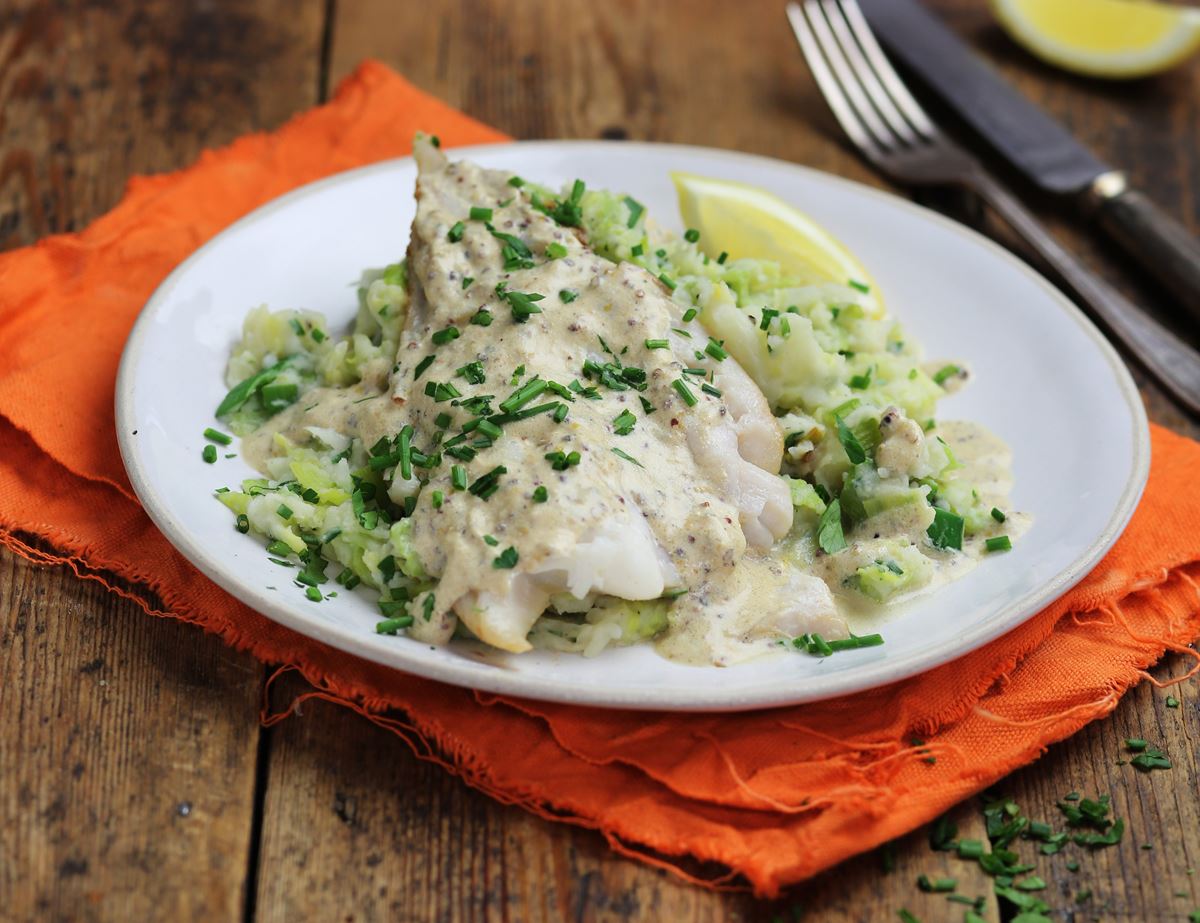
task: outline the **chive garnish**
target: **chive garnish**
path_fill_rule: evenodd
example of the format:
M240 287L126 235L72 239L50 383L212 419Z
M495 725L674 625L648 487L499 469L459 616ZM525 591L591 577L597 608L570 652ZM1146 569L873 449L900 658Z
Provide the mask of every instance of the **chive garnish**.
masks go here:
M987 552L1007 551L1012 549L1012 545L1010 537L1005 535L985 539L985 545Z
M305 590L305 594L308 599L312 601L321 601L323 598L321 591L315 586L308 586Z
M543 503L547 501L548 497L548 489L543 485L534 489L532 496L533 501L536 503Z
M539 378L535 378L524 385L502 402L499 406L502 412L511 413L519 409L548 388L548 382Z
M578 292L568 289L559 290L559 298L562 303L570 303L578 298Z
M513 320L518 323L525 323L532 314L541 313L541 308L534 303L544 299L543 295L536 293L525 293L510 291L506 291L502 297L510 304Z
M414 381L418 380L421 376L435 360L435 354L429 354L415 367L413 377Z
M277 508L276 512L285 520L292 518L294 514L292 509L285 504L280 504Z
M684 236L685 240L691 243L696 243L700 238L700 233L698 229L690 228L685 231Z
M573 451L569 453L565 453L561 451L558 451L544 454L545 459L551 462L553 470L560 471L564 471L579 464L581 460L581 454L577 451Z
M394 635L400 629L406 628L412 625L414 620L412 616L405 615L392 618L384 619L377 623L376 628L376 633Z
M431 497L431 502L434 509L439 509L443 506L444 495L441 490L433 490Z
M462 280L462 284L461 286L464 291L469 288L474 281L473 277L466 276Z
M469 323L474 325L486 327L492 323L493 316L490 312L483 308L481 308L470 318Z
M641 257L644 253L644 249L643 244L639 242L631 248L631 256L636 257Z
M682 374L693 376L704 376L708 373L705 369L697 367L686 367L682 370Z
M993 507L990 512L991 517L996 521L1002 523L1006 521L1006 514L998 508Z
M719 256L718 255L717 262L719 265L723 265L726 261L728 257L728 253L723 250Z
M525 185L525 181L521 177L514 175L507 181L509 186L519 189Z
M498 539L491 535L484 535L483 538L484 542L490 546L497 546L499 543Z
M627 409L621 411L613 421L614 433L617 435L627 435L632 432L636 423L636 417Z
M667 274L663 273L658 276L659 281L669 290L673 292L676 289L677 285Z
M961 550L964 527L964 521L962 517L942 508L934 508L934 520L928 528L927 533L934 547Z
M616 447L612 447L611 451L619 457L636 465L639 467L644 467L637 459Z
M456 371L456 375L463 377L469 382L473 384L482 384L486 382L486 376L482 362L475 361L459 367Z
M820 518L817 531L818 544L822 551L832 554L847 547L842 525L840 500L834 499L827 506Z
M835 412L833 415L838 436L850 462L856 465L865 462L867 456L866 451L859 440L845 423L840 415Z
M651 350L664 349L669 348L669 341L666 339L646 339L644 342L645 348Z
M691 322L697 315L698 311L694 308L688 308L682 316L682 322Z
M203 461L209 464L213 464L217 459L217 451L215 445L208 444L203 447L202 454Z
M460 331L453 325L436 332L431 336L432 342L436 345L444 345L456 339L460 336Z
M433 419L436 426L442 429L446 429L452 424L452 418L450 414L445 412L441 412Z
M465 230L465 225L462 221L458 221L450 228L447 234L447 239L451 242L456 243L462 240Z
M729 355L723 348L723 344L710 337L704 351L715 360L722 361Z
M671 385L688 406L693 406L697 403L697 399L688 386L682 379L676 379Z
M468 489L470 493L486 501L499 489L499 481L501 476L507 473L508 469L502 465L495 467L472 482Z
M933 376L934 382L939 385L944 385L945 381L952 377L961 373L962 369L957 365L951 364L943 367L936 372Z
M560 259L566 257L568 252L566 247L557 242L552 242L545 247L546 256L550 259Z
M632 198L633 197L625 196L624 201L629 210L629 217L627 223L627 228L631 229L635 227L645 210L643 205Z
M718 398L722 397L722 392L714 386L707 382L701 383L701 390L706 393Z
M469 211L469 219L477 221L490 221L493 216L492 208L472 206Z
M203 434L206 439L223 446L229 446L232 442L232 437L224 433L210 427L205 429Z

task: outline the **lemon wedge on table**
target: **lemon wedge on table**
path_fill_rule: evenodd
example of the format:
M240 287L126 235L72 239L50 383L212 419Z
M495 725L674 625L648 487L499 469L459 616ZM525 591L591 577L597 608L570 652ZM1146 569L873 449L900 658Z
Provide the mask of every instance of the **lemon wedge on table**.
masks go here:
M676 187L681 216L686 226L700 231L700 245L707 255L714 258L726 251L732 259L751 257L778 262L786 275L805 283L835 282L843 285L852 282L867 289L867 297L876 307L882 302L870 274L850 250L811 217L763 189L742 183L677 172L670 174Z
M1140 77L1158 73L1175 66L1200 48L1200 10L1140 0L991 0L992 11L1010 36L1034 55L1053 65L1081 74L1115 79Z

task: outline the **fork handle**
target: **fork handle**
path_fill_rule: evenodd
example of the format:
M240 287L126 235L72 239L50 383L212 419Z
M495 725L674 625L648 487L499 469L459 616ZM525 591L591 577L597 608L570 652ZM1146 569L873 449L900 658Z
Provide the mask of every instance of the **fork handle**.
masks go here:
M1128 350L1153 377L1194 415L1200 416L1200 354L1140 309L1085 266L1072 254L1060 245L1018 199L985 171L979 170L968 177L967 182L1050 266L1073 291L1090 311Z

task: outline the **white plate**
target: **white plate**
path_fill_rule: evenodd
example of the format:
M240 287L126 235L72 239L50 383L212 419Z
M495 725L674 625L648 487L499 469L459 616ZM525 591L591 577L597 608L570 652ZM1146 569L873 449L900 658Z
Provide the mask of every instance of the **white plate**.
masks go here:
M1012 629L1075 584L1114 542L1131 515L1147 477L1149 450L1145 413L1127 370L1093 326L1055 289L1010 254L968 229L899 198L798 166L759 157L683 146L585 142L532 142L461 149L457 154L555 186L582 176L591 186L631 192L664 224L678 219L669 171L678 170L758 184L813 215L850 246L871 270L893 310L933 357L962 357L977 372L971 388L946 401L939 417L978 420L1006 439L1015 452L1014 508L1034 513L1034 527L1010 553L991 557L961 580L912 603L883 627L886 645L824 659L789 653L728 669L689 667L666 661L649 646L606 652L596 659L542 652L484 657L470 644L434 649L406 638L376 635L377 609L367 594L349 593L314 604L266 557L261 539L236 534L229 511L212 498L212 490L253 475L242 459L202 462L203 432L222 396L224 363L246 313L259 303L326 312L335 330L354 316L354 283L362 268L392 263L403 255L413 212L414 164L410 158L381 163L308 185L259 209L214 238L176 269L149 300L126 345L117 385L117 418L122 455L134 488L154 522L183 554L213 580L255 609L296 631L367 659L453 684L532 698L626 708L729 711L818 700L890 683L948 662Z

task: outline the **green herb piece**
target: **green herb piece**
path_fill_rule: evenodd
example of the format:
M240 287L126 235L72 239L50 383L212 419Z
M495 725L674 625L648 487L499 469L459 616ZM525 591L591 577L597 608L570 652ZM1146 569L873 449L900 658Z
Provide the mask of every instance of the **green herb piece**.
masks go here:
M818 544L822 551L832 554L847 547L842 524L840 500L834 499L827 506L821 516L818 524L817 533Z
M202 452L202 457L203 461L209 464L213 464L217 459L217 448L213 445L209 444L204 446Z
M514 547L510 546L493 559L493 568L498 569L512 569L518 562L520 556Z
M718 257L716 262L720 265L724 264L728 258L728 253L723 250Z
M1165 700L1165 704L1167 708L1177 709L1180 704L1179 699L1174 696L1175 695L1168 694Z
M927 533L933 545L939 548L961 550L965 523L962 517L947 510L934 507L934 520L928 528Z
M456 339L460 336L460 331L454 326L450 326L434 333L431 338L434 345L444 345Z
M908 910L904 908L900 908L897 912L897 914L902 923L922 923L919 919Z
M316 586L308 586L305 590L305 594L308 599L315 602L322 601L323 597L321 592Z
M955 838L958 832L957 826L951 821L947 815L942 815L936 819L929 832L929 844L931 849L935 851L950 851L955 849ZM913 746L919 746L924 741L917 741Z
M718 398L722 397L722 392L714 386L705 381L701 385L701 391Z
M469 323L475 325L485 327L490 326L494 316L484 308L480 308L475 314L471 316Z
M690 407L695 405L698 401L694 394L683 379L677 379L672 382L672 386L684 401L686 405Z
M710 337L704 351L715 360L722 361L729 355L723 348L723 344Z
M532 268L534 264L532 251L521 239L513 235L498 231L489 224L487 228L490 234L504 244L501 253L504 265L504 269L510 271L520 269ZM497 286L497 293L502 294L500 287L503 282Z
M640 467L644 467L637 459L616 447L612 447L611 451L619 457Z
M1006 521L1006 514L998 508L993 507L990 512L991 517L997 522L1002 523Z
M1150 772L1156 769L1172 769L1172 763L1163 751L1154 747L1147 747L1145 750L1130 760L1130 764L1142 772Z
M451 243L456 243L462 240L465 230L465 225L463 221L458 221L450 228L447 234L447 238Z
M669 341L666 339L646 339L644 342L645 348L650 350L665 349L669 348Z
M1012 549L1012 545L1010 537L1005 535L988 538L985 541L985 547L988 552L1008 551Z
M627 435L633 431L636 423L636 417L627 409L621 411L613 421L614 433L617 435Z
M957 841L957 851L960 858L967 859L979 859L984 853L984 848L981 840L967 839Z
M382 620L376 624L376 632L380 634L387 634L392 635L396 634L398 630L410 627L414 620L412 616L405 615Z
M418 363L414 370L414 381L418 380L421 376L435 360L435 355L433 354L428 355Z
M629 217L627 223L627 228L631 229L635 227L644 212L644 206L629 196L625 196L624 201L629 210Z
M1128 749L1135 752L1146 751L1148 744L1144 739L1136 738L1130 738L1125 740L1125 744Z
M685 231L684 238L690 243L696 243L700 238L700 231L694 228L690 228Z
M582 218L582 210L580 205L586 186L582 180L576 179L573 185L570 195L567 199L549 207L545 205L536 193L531 199L531 204L534 208L543 212L560 224L566 226L577 227L581 226Z
M835 411L834 419L838 437L850 462L856 465L865 462L867 457L866 450L850 428L845 423L841 417Z
M525 181L521 177L514 175L507 181L509 186L519 189L525 185Z
M444 501L444 493L440 490L433 490L431 497L431 504L434 509L441 509Z
M294 514L293 510L285 504L280 504L275 512L285 520L291 519Z
M467 489L467 477L465 467L461 465L451 465L451 478L452 486L457 490L463 490Z
M864 283L851 279L847 283L849 286L865 294L870 293L870 287Z
M682 321L686 323L690 322L695 319L698 313L697 309L693 308L689 308L682 314Z
M945 381L954 376L960 374L962 370L959 365L949 364L938 370L933 376L933 381L939 385L944 385Z
M210 427L205 429L203 434L206 439L223 446L229 446L232 442L232 437L224 433Z
M568 253L567 248L561 244L556 242L549 243L545 250L547 257L551 259L560 259L566 257Z
M573 451L568 454L561 451L558 451L544 454L545 459L551 462L552 468L557 471L564 471L571 467L578 465L581 460L581 454L577 451Z
M548 497L548 490L544 485L536 487L532 494L532 498L535 503L543 503L547 501Z
M495 467L472 482L468 489L470 493L486 501L498 490L500 477L509 471L505 466L501 465Z
M672 292L676 289L677 285L669 276L663 273L658 276L659 281L670 291Z
M493 209L485 207L478 207L472 206L469 211L469 220L489 222L493 216Z
M525 323L531 315L541 313L541 308L535 303L544 299L543 295L536 293L525 293L510 291L506 291L503 297L510 305L512 312L513 320L518 323Z
M851 389L860 390L864 390L870 387L872 378L872 370L870 368L865 374L855 375L850 378L848 384Z
M569 409L567 405L560 402L554 410L552 415L555 422L557 423L561 423L565 421L569 413Z
M464 378L469 382L473 384L483 384L486 380L486 376L484 368L481 362L477 361L473 361L460 367L456 370L456 375Z
M942 893L954 891L957 886L957 879L953 878L944 878L930 879L927 875L923 874L918 877L917 882L918 887L923 891L929 893Z
M473 277L466 276L463 277L461 287L464 291L470 287L473 283L475 281Z
M1030 876L1014 883L1014 887L1023 891L1034 891L1046 889L1047 885L1045 880L1037 876Z

